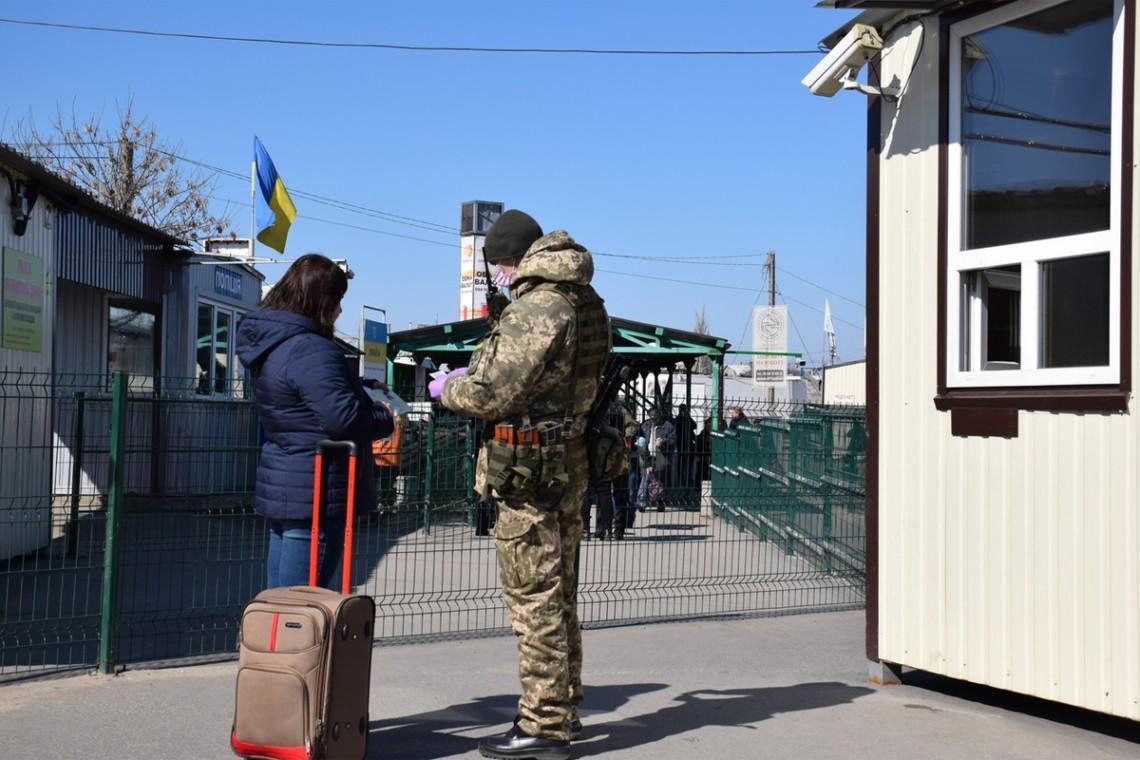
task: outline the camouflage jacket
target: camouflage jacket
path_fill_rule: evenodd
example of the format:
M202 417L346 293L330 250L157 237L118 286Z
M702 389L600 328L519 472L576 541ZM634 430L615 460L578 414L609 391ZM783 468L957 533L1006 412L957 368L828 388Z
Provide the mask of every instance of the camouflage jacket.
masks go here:
M575 364L578 334L575 309L566 296L554 288L540 287L545 283L565 283L592 291L590 284L594 270L592 256L563 230L557 230L535 241L520 262L511 290L514 298L486 340L474 353L466 376L451 379L444 388L441 402L452 411L497 423L556 418L585 419L596 391L597 381L575 388Z

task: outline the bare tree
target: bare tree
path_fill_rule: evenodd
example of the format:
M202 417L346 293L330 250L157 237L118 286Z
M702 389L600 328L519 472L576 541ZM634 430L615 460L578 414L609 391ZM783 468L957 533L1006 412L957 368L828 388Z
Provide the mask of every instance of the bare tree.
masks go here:
M701 309L695 316L694 332L701 335L709 335L709 330L705 307L703 305ZM712 375L712 366L710 357L706 356L699 356L694 365L694 372L698 374L707 375Z
M82 120L74 114L67 118L58 110L49 130L41 131L30 117L16 125L14 137L19 148L47 167L85 190L106 205L182 240L191 241L205 236L222 234L230 224L228 209L220 217L211 213L209 202L216 182L215 174L196 171L184 172L179 164L180 146L162 140L151 122L134 114L132 101L128 101L125 109L119 109L114 123L104 128L102 112Z

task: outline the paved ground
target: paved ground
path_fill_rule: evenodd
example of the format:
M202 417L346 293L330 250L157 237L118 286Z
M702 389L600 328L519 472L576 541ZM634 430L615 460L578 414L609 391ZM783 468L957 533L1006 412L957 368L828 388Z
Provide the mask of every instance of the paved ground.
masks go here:
M862 648L862 614L845 612L722 622L679 623L587 631L585 739L575 745L575 757L672 758L926 758L930 760L1140 758L1138 724L1112 720L988 690L963 688L939 679L916 677L917 685L877 688L866 685ZM231 757L226 742L231 715L233 663L172 670L131 672L110 680L86 676L0 686L0 728L6 760L103 757L127 760ZM373 665L371 757L416 760L477 757L476 738L504 728L514 713L514 639L494 638L379 648Z

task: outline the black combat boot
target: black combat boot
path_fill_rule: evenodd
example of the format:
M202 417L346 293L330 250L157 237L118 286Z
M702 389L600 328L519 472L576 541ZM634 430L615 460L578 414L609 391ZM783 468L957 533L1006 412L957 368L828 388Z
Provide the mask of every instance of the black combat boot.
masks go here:
M479 752L484 757L508 760L568 760L570 756L570 742L531 736L523 732L516 723L507 733L484 738L479 741Z

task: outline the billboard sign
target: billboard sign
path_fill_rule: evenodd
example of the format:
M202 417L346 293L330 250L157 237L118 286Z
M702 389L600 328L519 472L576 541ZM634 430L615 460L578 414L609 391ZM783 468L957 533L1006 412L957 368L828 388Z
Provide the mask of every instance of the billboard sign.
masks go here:
M759 352L771 352L776 355L753 355L753 381L759 385L773 386L785 383L787 378L788 324L787 305L755 307L753 311L753 331L752 350Z
M483 254L484 235L463 235L461 240L460 285L460 297L459 320L482 318L487 316L487 292L486 269L484 265Z
M5 247L3 251L2 326L2 347L7 349L34 352L42 350L45 291L43 264L41 259L18 250Z
M361 348L363 352L361 359L361 376L365 378L374 379L382 383L387 383L387 352L388 330L387 324L375 320L363 319L363 338L361 342Z

